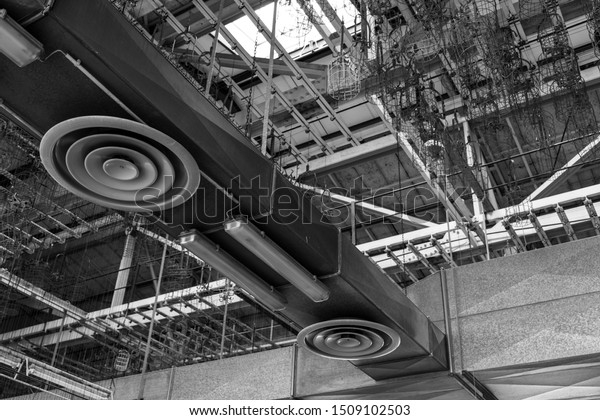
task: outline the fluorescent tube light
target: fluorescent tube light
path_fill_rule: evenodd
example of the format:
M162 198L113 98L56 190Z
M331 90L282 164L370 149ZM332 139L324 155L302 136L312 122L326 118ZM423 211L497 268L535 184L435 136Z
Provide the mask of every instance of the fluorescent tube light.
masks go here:
M286 305L286 299L270 285L265 282L230 255L221 249L214 243L203 235L193 229L192 231L182 233L179 238L180 245L187 249L195 255L203 260L223 275L232 281L247 292L258 301L264 304L275 311L279 311L285 309Z
M39 58L43 50L42 44L30 34L21 26L15 21L9 17L5 9L0 9L0 51L20 67L24 67Z
M328 288L287 253L255 227L244 219L237 218L225 222L224 227L225 231L269 266L286 279L308 297L315 302L321 302L329 299L329 292Z

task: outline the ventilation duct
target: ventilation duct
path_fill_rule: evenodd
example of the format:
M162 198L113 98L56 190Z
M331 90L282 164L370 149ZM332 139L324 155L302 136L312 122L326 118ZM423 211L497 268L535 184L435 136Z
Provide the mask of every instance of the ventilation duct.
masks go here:
M256 299L276 310L299 332L302 344L326 356L348 359L373 378L380 379L446 369L446 342L444 334L405 296L403 291L318 212L303 192L292 185L244 136L194 85L109 2L87 2L65 0L57 2L51 13L56 19L41 19L36 25L45 25L43 41L74 55L123 102L152 127L113 118L124 113L107 104L111 117L85 117L61 123L60 113L53 115L55 127L45 136L42 148L43 161L51 174L63 185L80 196L108 207L131 211L154 211L156 222L173 237L195 228L195 236L183 236L182 244L236 281L255 280L248 288L266 286L267 295L255 294ZM143 162L151 161L157 169L157 178L168 173L169 164L174 168L173 188L163 188L149 199L122 186L141 177ZM252 233L263 232L271 245L256 254L222 227L232 214L247 215ZM294 266L304 279L311 278L317 290L328 293L327 301L318 296L308 297L302 281L295 281L284 268L265 260L264 252L273 252L286 265ZM81 115L83 111L55 95L56 91L72 89L64 80L60 86L35 86L35 95L52 97L55 107L71 115ZM46 62L43 77L59 84L52 62ZM79 98L90 103L88 110L99 103L93 98ZM31 109L27 119L36 120L35 108ZM278 296L275 302L267 302L265 296ZM20 101L18 94L9 100ZM145 189L153 186L144 180Z

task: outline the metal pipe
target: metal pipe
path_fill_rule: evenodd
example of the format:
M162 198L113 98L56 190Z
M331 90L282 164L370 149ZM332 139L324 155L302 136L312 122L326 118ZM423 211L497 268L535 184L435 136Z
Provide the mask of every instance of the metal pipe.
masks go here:
M224 294L225 305L223 314L222 333L220 345L220 359L223 359L225 341L227 324L227 320L229 301L230 282L227 279L227 285Z
M222 13L224 4L224 0L220 0L218 14L217 13L218 21L214 24L216 24L216 28L211 50L210 64L210 68L207 79L206 86L205 90L207 95L210 96L210 89L214 72L217 49L219 43L218 42L221 26ZM216 94L215 97L216 100Z
M447 343L447 351L449 370L451 374L455 373L454 355L452 337L451 321L451 317L449 304L449 299L447 285L447 281L446 270L442 268L440 271L440 279L441 283L442 299L444 318L445 331L446 335Z
M27 220L28 223L34 226L45 234L61 244L65 244L65 239L58 236L42 226L35 222L31 220Z
M34 15L20 23L21 26L26 27L30 25L44 17L48 14L50 10L53 6L55 2L55 0L47 0L46 3L41 10Z
M75 58L70 55L59 50L64 56L92 82L114 101L125 111L138 122L145 124L145 122L119 99L101 82L87 70L83 67L80 60Z
M273 85L274 55L275 46L272 41L270 44L269 64L268 71L268 79L265 88L265 97L263 125L261 140L261 151L264 156L267 152L267 142L269 123L269 117L272 112L271 90ZM277 11L278 0L274 1L272 24L272 32L274 35L276 31Z
M11 117L15 120L22 126L40 139L44 135L34 128L14 111L5 104L3 99L0 99L0 108L4 110ZM29 145L35 147L36 149L40 146L28 142Z
M517 183L520 184L524 183L524 181L528 181L536 179L554 175L557 171L547 171L549 172L539 173L531 177L527 177L516 180ZM599 158L579 163L572 165L564 169L571 169L588 165L591 165L600 162L600 158ZM497 189L511 185L514 185L514 182L505 182L507 183L499 184L489 188L486 188L482 191L487 191Z
M51 361L51 366L54 366L56 358L60 343L61 343L63 331L65 323L67 316L66 312L64 312L61 324L59 331L59 337L55 345Z
M351 202L350 205L350 212L351 232L351 236L352 244L356 246L356 202Z
M290 397L294 400L296 393L296 386L298 363L298 345L294 344L292 347L292 366L290 378Z
M174 241L168 239L162 236L161 236L154 232L143 227L137 227L136 231L145 235L157 241L167 245L174 250L180 252L185 252L201 264L205 264L203 260L180 245ZM157 278L154 275L153 278Z
M167 400L171 400L174 386L175 378L176 367L172 366L170 370L169 377L169 382L167 394Z
M142 368L139 390L138 399L143 399L149 355L150 353L150 348L154 326L159 294L161 284L163 275L165 262L166 258L167 244L165 242L163 249L161 264L160 266L158 279L157 288L153 305L152 315L152 319L150 323Z
M32 255L36 247L29 247L25 245L21 242L16 240L5 234L1 232L0 233L0 237L1 237L10 242L14 245L17 245L21 247L27 252Z
M110 308L123 304L131 267L132 266L135 249L136 237L132 231L128 231L126 234L126 239L115 285L114 292Z
M478 167L490 167L498 163L524 156L545 150L551 148L559 147L563 145L571 143L576 141L585 139L599 134L598 132L592 133L573 138L555 143L546 146L531 150L516 154L503 158L488 162L484 164L479 164ZM453 176L460 175L462 172L457 172L450 174L447 176Z

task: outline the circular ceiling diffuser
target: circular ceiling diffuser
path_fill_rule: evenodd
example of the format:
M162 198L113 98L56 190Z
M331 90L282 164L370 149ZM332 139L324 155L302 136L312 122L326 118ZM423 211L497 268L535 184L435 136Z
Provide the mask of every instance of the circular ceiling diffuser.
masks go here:
M78 196L106 207L125 211L144 212L165 210L182 204L196 192L200 182L200 172L194 158L183 146L172 138L148 126L125 119L103 116L87 116L67 120L51 128L43 137L40 146L41 160L50 175L61 185Z
M297 340L299 345L321 356L334 359L351 360L364 360L383 356L392 352L400 345L400 336L396 331L382 324L356 319L340 319L317 323L303 329L298 335Z

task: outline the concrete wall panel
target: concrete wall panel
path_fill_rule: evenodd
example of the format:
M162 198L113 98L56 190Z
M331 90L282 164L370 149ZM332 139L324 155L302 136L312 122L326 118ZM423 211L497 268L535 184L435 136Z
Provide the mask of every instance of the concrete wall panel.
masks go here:
M600 259L598 253L600 237L590 238L460 267L447 271L449 304L456 369L477 370L577 356L600 352ZM408 296L438 325L443 323L439 275L434 275L409 288Z
M291 397L292 371L292 347L287 347L281 349L273 350L232 358L177 368L174 380L172 399L215 400L283 399Z

